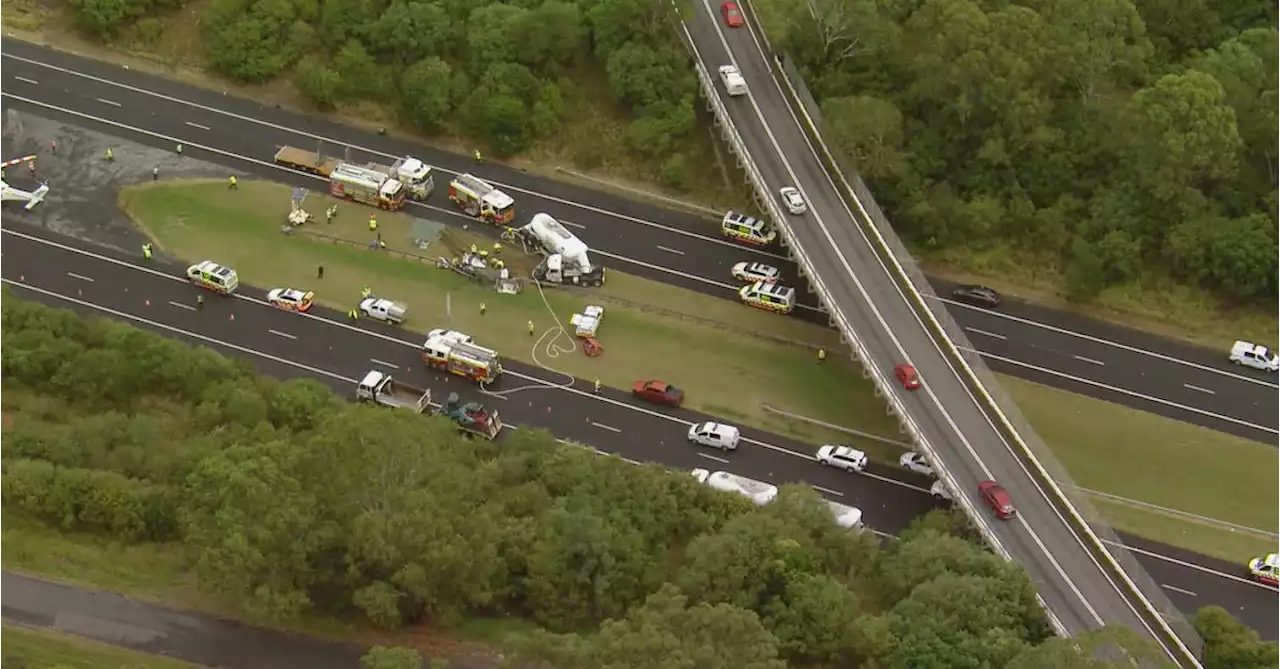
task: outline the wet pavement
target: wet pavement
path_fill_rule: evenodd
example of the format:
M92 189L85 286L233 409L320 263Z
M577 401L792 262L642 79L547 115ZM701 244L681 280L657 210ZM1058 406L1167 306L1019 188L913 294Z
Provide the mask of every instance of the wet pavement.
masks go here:
M236 171L177 154L175 150L163 150L128 141L81 127L7 108L3 111L2 134L2 155L5 160L36 154L35 171L17 165L6 170L6 182L18 188L31 191L41 183L49 184L50 195L32 211L6 205L4 216L47 228L53 231L124 250L137 249L146 239L119 208L118 192L121 188L152 180L152 169L158 169L158 179L225 178ZM113 151L112 161L105 159L108 147Z

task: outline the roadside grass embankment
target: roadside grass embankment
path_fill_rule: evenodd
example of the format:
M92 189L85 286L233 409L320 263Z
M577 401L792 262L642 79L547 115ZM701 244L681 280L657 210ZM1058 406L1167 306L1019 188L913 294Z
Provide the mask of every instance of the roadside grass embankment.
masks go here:
M33 629L5 623L3 627L3 656L5 665L25 669L198 669L204 666L151 654L132 651L119 647L53 631Z
M847 436L762 412L761 403L886 437L895 436L896 427L854 362L838 354L819 365L815 350L843 351L835 332L816 325L755 310L741 304L631 276L610 267L606 286L597 291L528 287L518 296L502 296L454 273L402 255L451 256L474 240L490 245L494 240L403 214L378 213L378 229L390 252L370 249L369 208L341 202L337 222L326 225L322 211L334 201L316 192L304 202L318 221L303 227L349 243L327 242L304 232L281 234L290 203L289 187L246 179L234 193L221 181L147 183L121 192L120 204L164 251L190 262L211 259L237 269L242 282L263 289L286 286L315 290L319 302L345 311L356 303L363 287L409 305L407 329L419 332L445 326L467 332L509 358L623 389L638 379L659 378L686 389L687 407L817 444ZM556 329L589 304L601 304L607 311L598 336L606 351L600 358L586 358L572 332L556 337ZM882 460L896 461L897 449L866 439L857 445ZM515 248L503 251L514 265L532 266ZM317 266L325 266L324 279L317 279ZM535 336L528 335L528 322L535 324Z

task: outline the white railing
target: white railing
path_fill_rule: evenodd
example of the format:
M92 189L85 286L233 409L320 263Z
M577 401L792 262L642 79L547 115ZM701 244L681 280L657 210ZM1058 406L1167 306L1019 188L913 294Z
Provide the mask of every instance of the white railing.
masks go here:
M947 347L960 370L969 378L971 387L978 391L992 412L1031 462L1042 480L1054 493L1086 539L1090 541L1119 578L1146 610L1149 616L1194 667L1201 667L1197 657L1175 632L1158 609L1154 606L1106 547L1024 440L986 388L927 304L877 227L871 223L871 218L842 173L837 169L833 175L827 170L832 179L839 181L863 215L878 244L916 303L911 308L928 319L937 334L932 338ZM709 99L714 100L713 109L722 123L732 127L732 123L718 96L718 91L703 69L695 47L686 29L686 36L693 51L704 91ZM830 164L839 164L822 138L820 130L803 104L795 104L795 108L801 113ZM896 400L881 374L873 372L878 387L905 424L915 425L905 415L905 410ZM791 232L785 219L773 204L770 213L790 242ZM753 185L761 195L757 196L771 204L771 192L756 173ZM816 284L822 283L798 247L791 247L802 260L810 279ZM912 433L913 440L926 450L931 462L941 463L918 432ZM784 75L777 77L790 91L793 98L799 101L799 96L789 78ZM964 500L953 480L947 480L947 484L956 500ZM735 148L749 164L746 151L739 136ZM823 287L819 292L824 304L834 305L829 295ZM999 543L986 527L982 527L984 535L999 548ZM859 343L854 345L858 355L865 360L869 359ZM763 55L774 60L781 72L782 67L776 56L771 53ZM756 26L760 26L758 16L748 5ZM979 519L971 505L966 505L966 509L975 519ZM772 48L761 30L761 36L772 53ZM847 328L847 324L840 324L842 334ZM1007 558L1008 554L1001 548L997 549ZM939 466L935 469L941 473L945 469ZM1060 624L1054 624L1062 632Z
M694 55L694 68L707 102L718 121L724 138L739 160L759 204L776 223L787 220L779 208L717 93L713 79L706 70L691 36L681 23L680 30L687 47ZM857 358L864 362L873 360L866 347L831 295L810 259L797 242L790 227L784 224L777 226L793 256L828 310L832 320L842 335L851 345ZM897 417L903 430L931 462L940 462L934 449L916 425L896 394L892 382L880 370L878 365L862 364L863 373L872 379L879 395L885 399L891 412ZM996 552L1005 559L1012 561L1011 556L947 470L937 467L937 473L956 501L974 521L979 531ZM1055 630L1064 636L1069 633L1041 597L1036 596Z

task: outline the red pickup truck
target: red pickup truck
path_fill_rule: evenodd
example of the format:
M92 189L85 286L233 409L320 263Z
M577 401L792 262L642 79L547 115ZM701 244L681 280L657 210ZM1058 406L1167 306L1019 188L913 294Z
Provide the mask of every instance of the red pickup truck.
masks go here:
M633 395L652 403L678 408L682 405L684 394L683 390L658 380L636 381L632 389Z

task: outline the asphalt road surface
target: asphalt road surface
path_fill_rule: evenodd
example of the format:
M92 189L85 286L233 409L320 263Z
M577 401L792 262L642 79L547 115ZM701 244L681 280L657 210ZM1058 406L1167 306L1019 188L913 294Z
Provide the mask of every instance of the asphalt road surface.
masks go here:
M732 454L702 451L685 443L687 424L709 418L696 413L634 404L627 394L607 388L599 398L583 390L589 383L561 378L537 368L508 361L509 375L498 388L508 399L483 394L473 385L424 369L417 355L420 342L407 332L362 321L356 326L342 320L342 315L318 307L312 317L284 312L262 304L260 289L242 285L238 298L207 298L203 310L195 308L196 290L179 279L184 268L160 263L142 268L136 255L114 251L5 220L3 278L20 296L94 315L107 315L163 334L248 359L264 373L281 378L315 378L350 398L357 379L369 369L380 369L413 384L431 388L436 399L450 391L496 406L509 427L538 426L566 438L635 461L658 461L680 470L701 467L724 470L777 484L795 481L808 483L833 500L861 508L868 526L888 536L897 533L914 517L938 506L927 493L929 479L899 469L874 465L866 475L846 475L818 466L811 458L813 446L749 429L743 432L749 442ZM1125 535L1137 558L1183 611L1190 613L1204 605L1219 604L1268 638L1275 638L1278 622L1276 590L1241 579L1242 567Z
M438 166L443 180L455 171L469 171L498 182L516 198L520 220L540 210L556 216L589 243L605 264L630 273L735 300L729 266L746 259L778 265L786 276L798 281L795 266L776 249L748 250L720 238L713 221L615 197L494 164L477 165L463 157L166 80L6 38L3 42L5 106L88 125L165 149L183 141L189 154L278 180L314 186L313 178L283 170L270 164L278 145L319 148L354 159L383 161L410 153ZM1010 301L993 313L957 305L944 298L951 314L995 370L1268 443L1276 443L1278 391L1274 376L1228 364L1224 352L1203 350L1085 318ZM459 223L463 219L446 201L442 182L428 207ZM824 323L827 317L816 310L816 297L805 293L795 316ZM949 295L950 285L935 281L941 295Z

